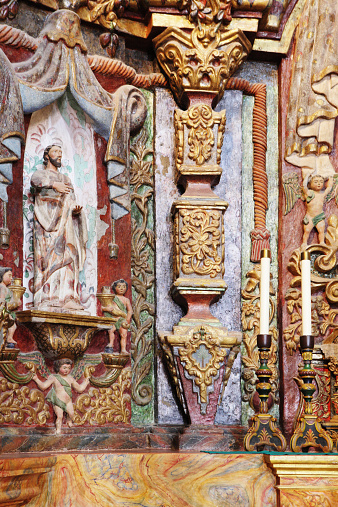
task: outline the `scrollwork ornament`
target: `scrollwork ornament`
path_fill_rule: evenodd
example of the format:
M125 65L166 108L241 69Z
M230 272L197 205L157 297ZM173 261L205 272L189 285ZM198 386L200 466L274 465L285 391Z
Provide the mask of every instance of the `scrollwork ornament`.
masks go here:
M338 217L332 214L328 219L328 226L325 238L325 244L316 244L310 245L307 249L311 257L311 280L312 302L312 336L318 336L325 337L328 331L335 333L338 329L338 309L332 306L338 302L338 277L336 256L338 249ZM299 339L301 332L301 317L302 303L300 287L301 283L300 254L300 249L296 249L292 254L288 265L288 269L293 275L290 286L285 295L285 299L287 304L287 311L290 316L290 324L284 329L283 334L286 348L292 354L299 344Z
M129 5L129 0L88 0L88 8L90 12L90 17L92 21L97 21L103 26L110 29L115 27L117 22L118 18L122 16L125 10Z
M105 388L99 388L90 387L88 393L79 395L74 405L74 410L75 414L73 423L78 426L88 423L91 425L103 425L109 423L130 423L130 396L128 393L131 387L131 372L130 368L125 368L121 373L117 380L111 387Z
M257 346L257 336L259 332L259 328L260 308L259 304L260 300L259 290L260 278L260 266L258 265L246 274L247 281L245 287L242 291L242 314L243 344L246 352L242 354L242 360L244 367L242 375L244 382L244 386L243 401L248 402L252 405L254 395L256 388L256 371L259 367L259 352ZM271 385L271 393L273 402L278 403L279 399L278 384L277 353L278 333L275 325L271 325L270 330L272 337L272 342L267 365L272 372L270 381ZM272 322L275 316L276 307L273 298L275 291L270 283L270 322Z
M43 393L37 389L32 389L27 386L20 386L19 384L8 381L4 378L0 378L0 423L1 425L6 423L31 425L35 424L40 425L45 425L50 416L49 406L45 402L45 398Z
M190 209L180 209L180 220L181 224L179 234L181 261L181 269L183 273L187 275L192 274L214 278L223 274L223 248L221 247L222 227L222 213L218 210Z
M132 283L136 296L133 302L133 322L131 327L132 337L132 348L131 352L132 364L132 399L137 405L146 406L152 399L153 393L152 386L144 381L150 372L152 365L153 330L155 309L153 304L148 296L154 289L154 274L152 269L154 254L154 233L149 226L149 217L152 212L154 180L153 179L152 160L153 151L148 145L147 133L143 131L130 148L133 155L130 172L130 181L133 190L131 196L132 204L136 207L138 216L132 219L132 240L131 249Z

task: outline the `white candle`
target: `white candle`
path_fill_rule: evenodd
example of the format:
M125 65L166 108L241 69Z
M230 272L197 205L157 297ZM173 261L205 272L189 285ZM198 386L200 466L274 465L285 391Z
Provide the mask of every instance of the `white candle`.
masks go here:
M269 322L270 318L269 313L269 303L270 281L270 264L271 252L267 249L263 249L261 252L261 267L260 290L260 334L269 334Z
M311 276L311 265L310 256L308 251L301 252L301 281L302 303L302 336L311 335Z

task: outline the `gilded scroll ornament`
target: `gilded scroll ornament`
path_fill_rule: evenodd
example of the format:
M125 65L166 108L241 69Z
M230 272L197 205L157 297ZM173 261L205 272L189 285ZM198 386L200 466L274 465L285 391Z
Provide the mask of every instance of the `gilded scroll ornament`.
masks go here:
M176 165L179 173L184 175L205 174L221 174L222 170L220 166L221 154L226 118L225 111L218 113L214 112L210 106L205 104L191 106L187 111L175 110L174 120L176 140Z
M32 389L26 386L19 386L19 384L8 381L4 378L0 378L0 424L2 425L6 423L23 424L34 425L32 424L44 425L50 417L49 407L45 400L43 393L36 389Z
M82 394L78 397L74 405L74 425L79 426L88 423L91 425L103 425L109 423L130 423L130 396L128 393L131 387L131 372L130 368L125 368L121 373L117 381L111 387L105 388L89 388L88 393Z
M311 256L311 279L312 301L312 335L324 337L329 329L331 333L336 333L338 328L338 323L337 319L338 311L336 308L332 308L332 304L338 303L338 282L336 254L338 249L338 217L332 214L328 219L328 225L324 244L314 244L307 247L307 251L309 251ZM288 270L292 273L293 277L290 283L290 287L287 291L285 297L287 304L287 310L290 316L291 323L284 329L283 334L286 347L291 353L298 347L301 330L301 312L302 304L300 287L301 283L300 256L300 249L296 249L292 254L288 266Z
M180 229L179 234L180 248L181 270L183 274L188 275L193 274L201 276L210 276L211 279L224 274L224 254L221 241L223 234L222 213L218 210L193 209L186 210L181 208L180 213Z
M153 393L152 386L145 381L151 370L152 364L153 331L155 308L152 301L154 286L153 260L154 256L154 233L150 226L150 217L152 213L154 180L152 162L153 151L149 145L147 134L145 129L130 147L133 154L130 171L130 182L132 186L131 201L136 212L133 216L132 223L131 261L132 271L132 285L136 295L133 301L133 320L131 328L133 345L131 350L132 366L132 399L138 405L143 406L148 404L152 399Z
M97 21L103 26L110 29L111 27L116 25L118 18L122 16L125 10L129 4L129 0L97 0L93 1L89 0L87 4L90 14L91 21Z
M200 403L204 404L208 403L207 387L213 384L213 378L217 375L226 355L226 349L219 348L219 343L215 335L216 333L211 334L210 330L208 331L202 326L197 332L193 333L190 341L185 342L184 347L179 349L179 354L182 362L188 375L194 377L194 383L199 387L200 393Z
M172 374L178 396L182 403L184 410L186 410L186 405L182 388L183 379L180 373L180 365L182 365L185 379L192 382L193 391L197 393L198 402L200 406L200 413L205 415L209 404L209 395L214 392L216 382L219 378L221 368L225 367L222 383L226 385L230 374L227 370L228 362L229 362L230 369L239 350L238 346L241 340L240 333L228 333L226 329L219 327L214 327L206 325L200 325L193 327L177 326L174 330L174 334L170 335L160 334L159 337L162 348L164 352L171 375ZM220 384L217 389L220 390L221 386ZM235 354L230 353L235 350Z
M243 401L249 402L252 406L256 383L256 377L255 373L259 366L259 352L257 346L257 336L259 332L260 302L259 286L260 282L260 264L246 274L247 281L245 287L242 291L242 314L243 342L246 351L242 355L242 360L244 367L242 375L244 382L244 386ZM272 342L268 361L267 365L272 372L272 375L270 379L272 400L277 403L279 399L278 390L278 381L279 375L277 365L277 354L278 332L275 325L270 326L270 332L272 336ZM270 283L270 323L275 318L276 307L274 300L275 291Z
M169 78L171 88L178 101L182 101L184 93L200 91L213 93L218 95L218 100L222 97L227 81L246 58L251 49L251 45L248 40L240 30L229 30L222 32L215 26L207 27L201 26L196 28L189 34L177 28L168 28L154 40L157 57L160 64Z

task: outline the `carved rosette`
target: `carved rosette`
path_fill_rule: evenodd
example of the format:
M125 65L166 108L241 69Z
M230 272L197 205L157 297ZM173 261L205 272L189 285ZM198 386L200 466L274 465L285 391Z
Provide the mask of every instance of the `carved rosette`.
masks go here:
M177 28L168 28L154 40L157 57L160 64L169 78L171 88L180 104L186 93L197 92L211 93L218 96L218 100L222 97L227 81L245 60L251 49L251 44L241 31L236 29L219 31L217 25L205 26L196 27L191 33L186 33Z
M224 389L228 379L232 364L238 352L241 339L241 333L229 333L225 330L203 324L193 327L183 326L174 328L174 334L160 334L160 341L168 362L168 366L174 380L176 389L184 410L190 417L192 423L212 424L216 413L217 403L222 385ZM229 354L229 350L233 350L234 354ZM212 396L214 403L209 403ZM183 389L185 395L181 394ZM196 402L199 408L197 411Z
M199 104L190 107L187 111L176 110L174 118L176 142L176 166L179 175L191 175L212 174L218 177L222 171L220 166L222 145L226 119L225 111L218 113L214 112L210 106L205 104Z

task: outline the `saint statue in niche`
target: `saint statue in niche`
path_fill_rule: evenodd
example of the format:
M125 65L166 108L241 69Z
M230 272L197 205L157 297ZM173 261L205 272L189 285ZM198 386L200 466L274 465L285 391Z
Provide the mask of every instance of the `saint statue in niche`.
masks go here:
M79 273L83 268L86 256L86 245L88 238L85 216L81 206L76 204L73 186L69 177L59 172L57 168L61 167L62 147L52 144L45 149L43 157L44 169L35 171L31 179L32 191L35 197L34 217L34 307L39 310L52 311L76 311L83 310L78 293Z

